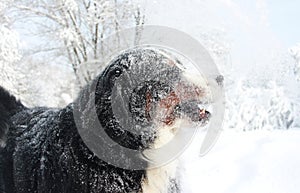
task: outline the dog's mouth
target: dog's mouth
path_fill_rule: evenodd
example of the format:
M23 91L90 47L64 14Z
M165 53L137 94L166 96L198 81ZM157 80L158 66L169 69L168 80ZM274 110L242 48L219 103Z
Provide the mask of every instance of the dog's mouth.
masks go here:
M130 112L133 113L134 120L141 125L152 125L153 123L157 126L169 126L173 127L176 122L180 120L185 120L193 126L197 123L197 126L203 126L209 122L212 112L206 109L207 105L210 101L205 87L198 86L195 84L184 79L177 82L175 82L171 85L157 81L149 81L136 88L130 98Z
M204 107L206 106L202 104L197 101L188 101L177 105L175 108L175 114L179 117L187 118L191 121L195 123L199 123L202 125L206 124L209 120L211 116L211 113Z
M181 112L185 114L189 117L191 118L191 120L195 122L200 121L206 119L208 119L210 116L210 112L208 112L204 106L206 105L204 105L199 102L195 101L188 101L186 102L181 104L180 107Z
M179 103L177 104L172 107L160 109L160 111L158 115L160 123L161 122L162 122L167 125L170 126L177 120L175 119L186 119L193 123L199 124L202 126L208 123L209 120L211 116L211 113L204 107L207 106L200 103L201 102L193 101L185 101L187 102Z

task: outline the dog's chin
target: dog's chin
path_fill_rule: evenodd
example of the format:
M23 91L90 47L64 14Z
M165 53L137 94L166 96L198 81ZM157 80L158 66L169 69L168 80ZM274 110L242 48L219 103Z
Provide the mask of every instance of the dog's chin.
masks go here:
M161 123L156 123L157 127L156 133L156 137L153 144L151 148L155 149L160 148L165 145L169 143L178 134L179 130L183 130L183 132L192 132L196 129L199 129L204 126L208 123L208 120L201 120L197 122L192 121L190 118L186 117L181 117L183 118L178 118L173 121L172 124L167 124L160 122Z

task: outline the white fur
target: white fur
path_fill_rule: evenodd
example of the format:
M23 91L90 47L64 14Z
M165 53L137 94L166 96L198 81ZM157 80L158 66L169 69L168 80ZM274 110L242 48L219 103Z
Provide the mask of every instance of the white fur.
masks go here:
M170 179L176 179L176 175L179 161L175 159L174 161L163 166L156 168L146 170L146 176L142 183L142 193L168 193L168 189L170 185ZM182 124L186 125L189 121L183 119L179 119L171 126L164 126L158 129L158 134L157 138L154 143L153 148L159 148L163 146L173 139L177 131L181 128ZM201 75L191 72L183 72L183 76L187 81L193 83L194 85L201 86L207 95L208 88L208 84L206 80ZM153 155L146 155L149 159L155 160L155 154ZM205 96L201 96L202 101Z
M145 193L168 193L168 189L170 184L170 180L176 178L176 170L178 165L178 161L176 160L164 166L157 168L147 170L146 175L146 177L143 182L142 187L142 192Z
M167 193L170 185L170 180L176 178L176 172L178 165L179 161L175 159L175 160L163 166L157 168L149 169L146 172L146 177L143 182L142 187L142 192L145 193ZM167 126L161 127L158 131L158 136L154 143L154 148L159 148L166 144L167 143L173 138L180 127L181 124L186 121L179 119L175 121L175 123L171 126Z
M185 71L183 74L183 78L184 77L190 82L196 85L201 87L202 89L207 90L208 88L208 81L198 72L197 71L193 72L189 71Z

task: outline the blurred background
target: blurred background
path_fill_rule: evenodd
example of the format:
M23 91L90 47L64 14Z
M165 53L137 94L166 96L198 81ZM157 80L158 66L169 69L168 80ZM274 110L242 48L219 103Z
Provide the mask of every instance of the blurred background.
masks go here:
M112 52L103 40L110 35L124 28L148 25L163 25L183 31L195 38L208 50L225 79L226 111L222 133L215 147L204 157L197 156L201 143L197 138L183 156L182 160L183 164L181 177L184 185L184 192L233 193L249 192L264 193L298 192L300 188L300 151L298 147L300 143L300 36L299 13L300 2L295 0L284 1L274 0L212 0L159 1L115 0L1 0L0 8L0 84L17 96L28 106L41 106L62 107L73 101L79 89L92 79L106 64L100 59ZM123 37L116 37L116 44Z

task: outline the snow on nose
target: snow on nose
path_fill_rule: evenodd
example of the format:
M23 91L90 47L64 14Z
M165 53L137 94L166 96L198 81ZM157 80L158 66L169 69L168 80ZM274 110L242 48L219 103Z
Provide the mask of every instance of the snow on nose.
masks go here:
M208 111L204 109L200 109L199 112L199 121L203 122L208 121L211 116L211 113Z
M191 121L196 122L206 123L209 119L211 115L211 113L202 105L200 105L198 101L187 101L183 103L182 103L177 107L177 111L182 115L180 116L185 116L189 118Z

